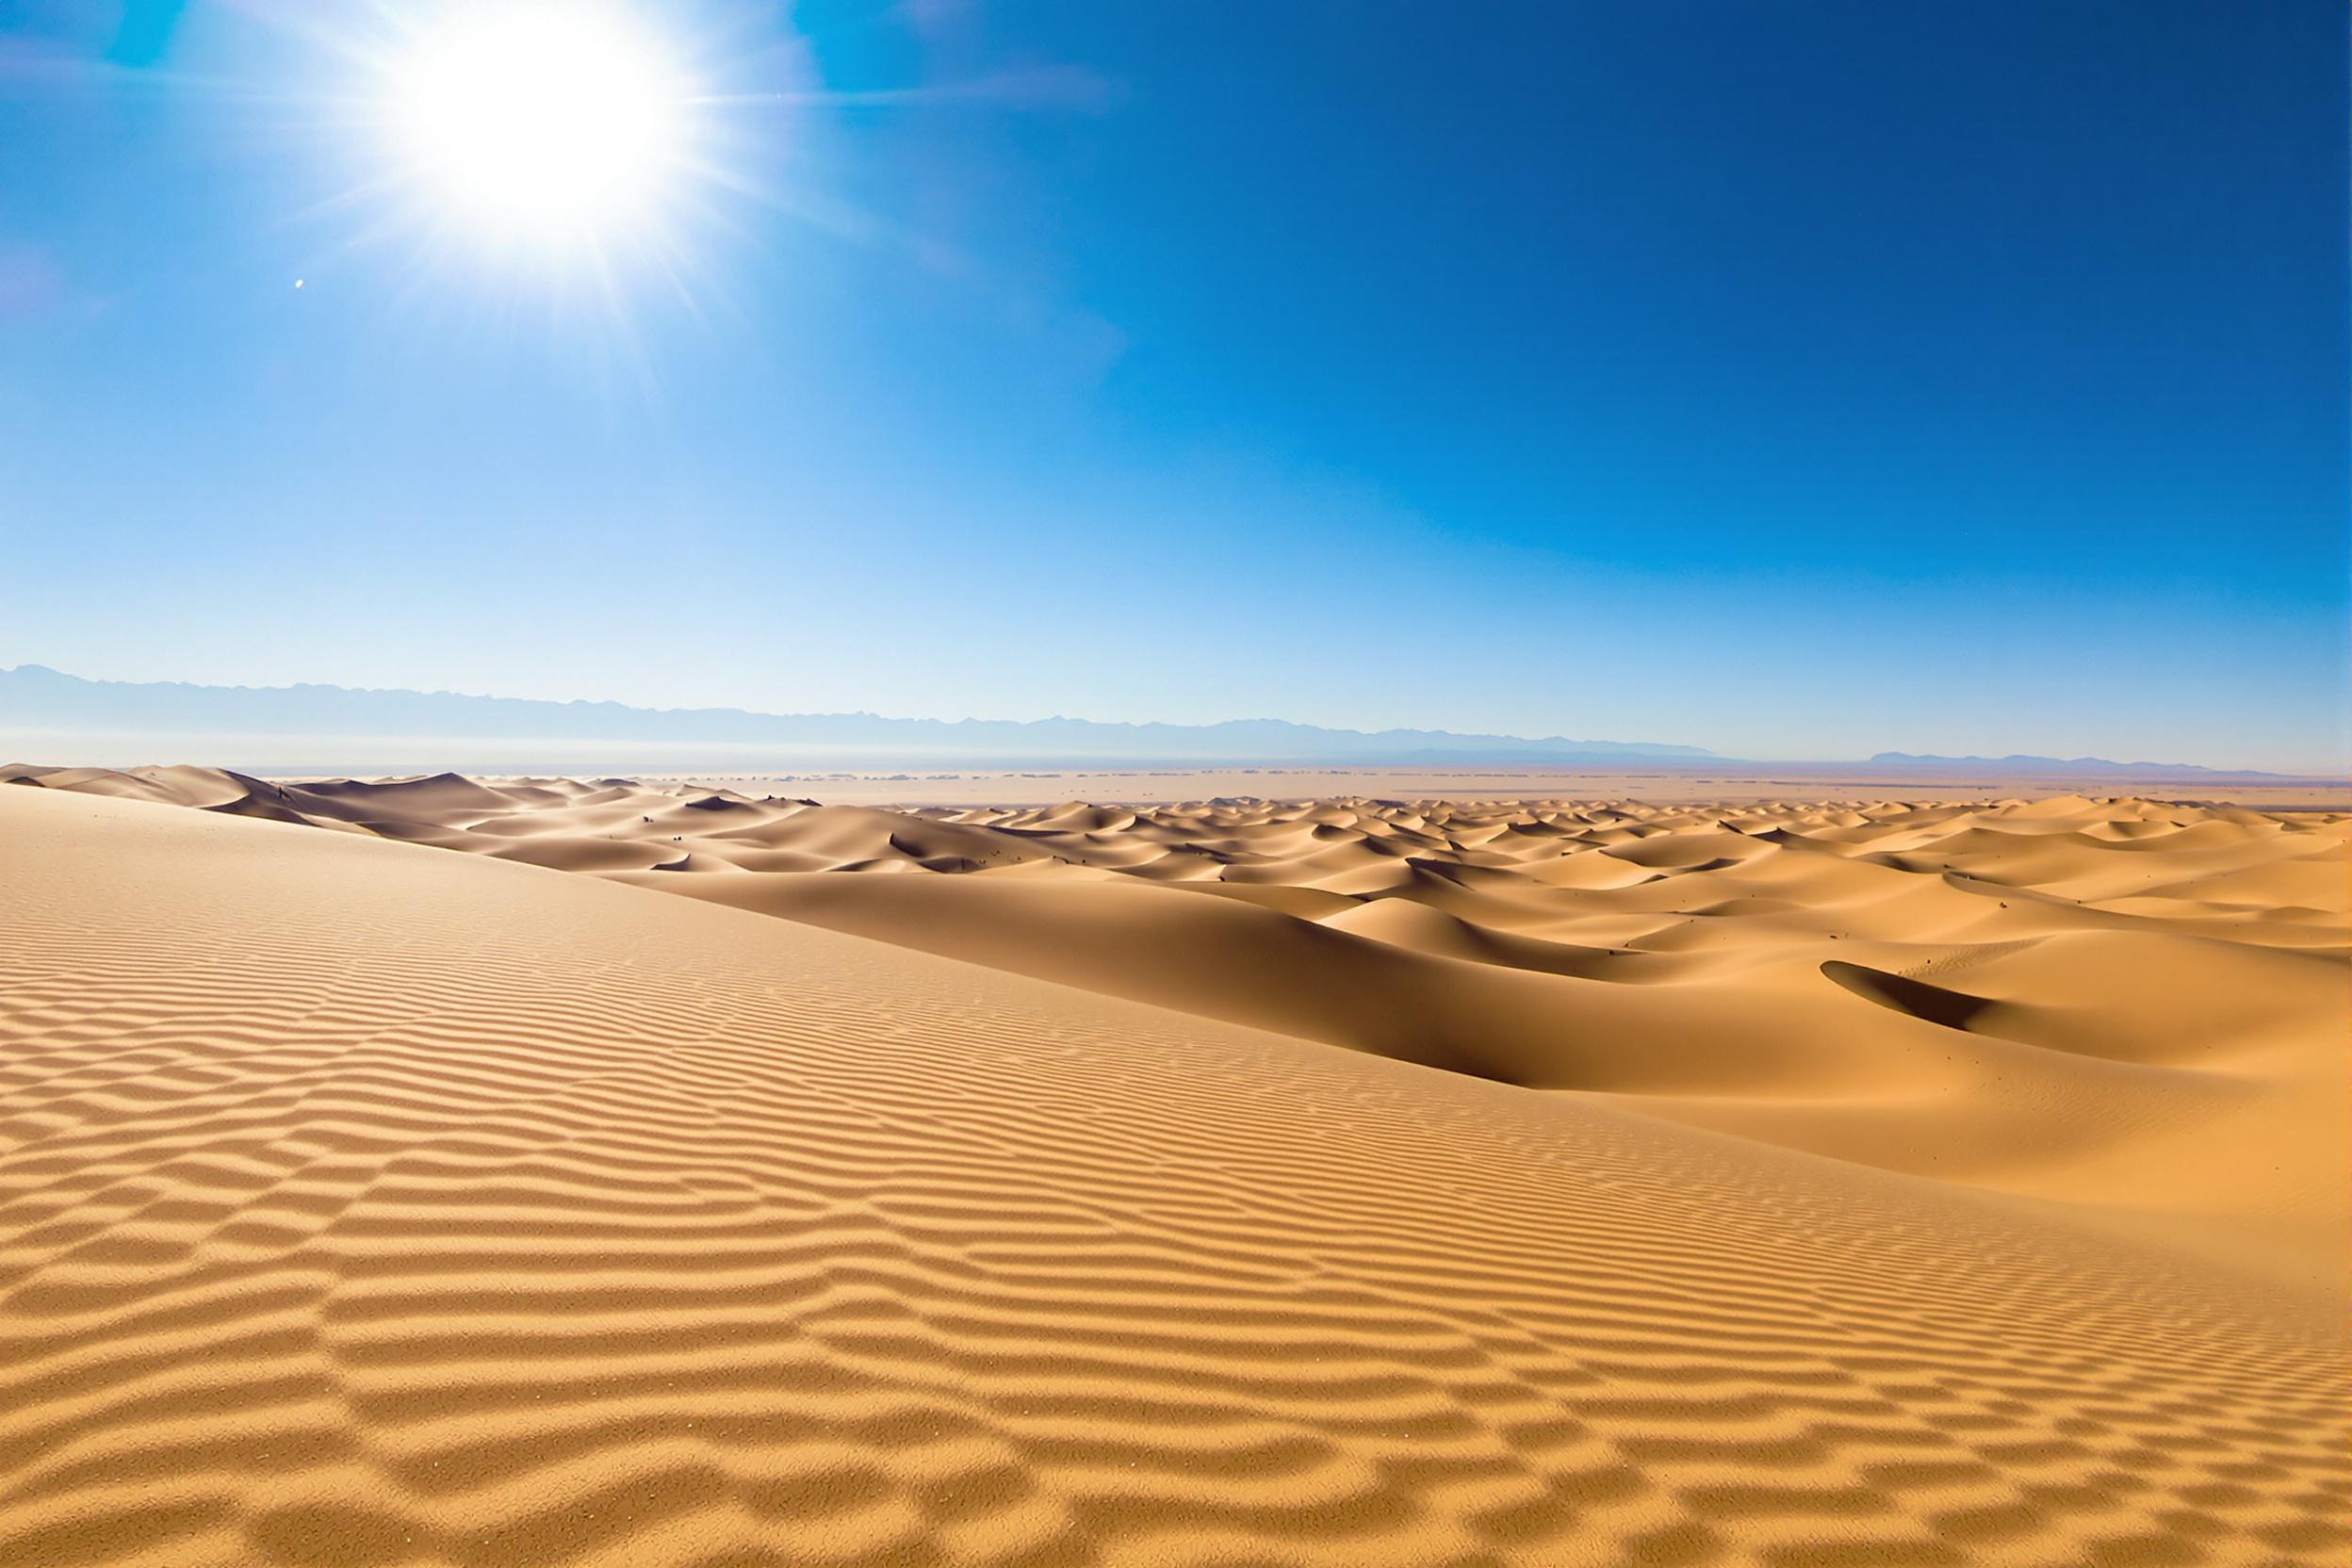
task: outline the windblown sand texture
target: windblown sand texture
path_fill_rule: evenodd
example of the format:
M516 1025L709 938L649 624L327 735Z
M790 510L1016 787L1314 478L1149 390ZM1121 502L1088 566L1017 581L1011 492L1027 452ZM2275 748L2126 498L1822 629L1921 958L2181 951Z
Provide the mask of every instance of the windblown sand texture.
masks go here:
M0 1563L167 1565L1344 1564L2332 1564L2352 1559L2345 1278L2348 817L2075 798L1966 806L1323 802L897 811L571 780L270 784L208 770L12 770L0 821Z

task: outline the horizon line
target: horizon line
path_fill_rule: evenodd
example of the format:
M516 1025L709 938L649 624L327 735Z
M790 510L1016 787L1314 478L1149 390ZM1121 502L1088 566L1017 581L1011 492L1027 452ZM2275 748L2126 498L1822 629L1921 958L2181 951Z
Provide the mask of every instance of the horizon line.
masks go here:
M975 727L1023 729L1054 725L1134 732L1163 730L1201 732L1261 725L1367 742L1412 738L1482 743L1490 753L1498 746L1584 747L1623 755L1608 761L1702 765L1762 763L1796 766L1958 766L2186 771L2213 775L2322 781L2337 779L2338 772L2079 755L2068 757L2014 750L2001 755L1913 751L1885 746L1866 756L1741 755L1689 743L1394 726L1377 730L1263 715L1199 722L1086 718L1058 712L1036 719L891 715L867 710L784 711L731 706L651 707L602 697L551 698L402 686L357 686L305 680L262 685L87 677L31 661L0 668L0 676L47 677L82 686L248 694L316 693L601 710L676 720L705 715L783 721L859 721L888 726ZM968 758L967 764L1028 760L1100 766L1172 762L1225 766L1302 765L1351 760L1359 766L1411 766L1478 760L1478 752L1464 746L1459 759L1437 756L1385 761L1312 757L1139 756L1127 760L1070 754ZM180 731L153 722L125 728L87 721L11 727L0 716L0 733L34 737L169 735L261 740L276 731L243 731L198 722ZM764 743L741 740L533 736L540 743L629 745L757 746ZM316 740L458 742L475 744L487 738L382 730L308 731ZM1557 759L1511 759L1524 766L1591 763L1603 759L1564 757Z

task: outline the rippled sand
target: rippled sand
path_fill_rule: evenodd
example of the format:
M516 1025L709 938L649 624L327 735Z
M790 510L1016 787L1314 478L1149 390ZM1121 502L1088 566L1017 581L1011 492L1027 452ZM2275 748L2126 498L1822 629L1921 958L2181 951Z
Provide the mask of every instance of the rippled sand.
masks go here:
M2109 801L1709 807L1345 801L890 812L597 780L271 785L205 770L38 773L0 804L0 1562L49 1564L1486 1563L2335 1563L2352 1550L2344 1351L2346 817Z

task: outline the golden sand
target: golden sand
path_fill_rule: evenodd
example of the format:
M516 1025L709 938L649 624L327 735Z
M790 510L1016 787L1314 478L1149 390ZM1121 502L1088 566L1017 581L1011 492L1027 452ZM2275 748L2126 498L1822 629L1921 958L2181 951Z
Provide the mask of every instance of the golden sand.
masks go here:
M758 1564L2335 1564L2352 1554L2344 1274L2347 817L2088 799L1908 805L1302 802L889 811L599 780L274 785L189 770L39 772L0 805L0 1564L565 1564L743 1568Z

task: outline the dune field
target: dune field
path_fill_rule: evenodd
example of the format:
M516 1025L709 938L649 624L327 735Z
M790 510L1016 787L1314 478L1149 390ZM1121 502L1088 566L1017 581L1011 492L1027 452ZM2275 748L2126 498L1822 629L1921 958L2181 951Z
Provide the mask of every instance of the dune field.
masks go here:
M603 778L269 782L210 769L0 769L0 1564L739 1567L776 1565L1761 1564L1773 1568L2337 1563L2352 1560L2352 1337L2346 1330L2352 814L2101 798L1740 804L1365 799L887 808Z

